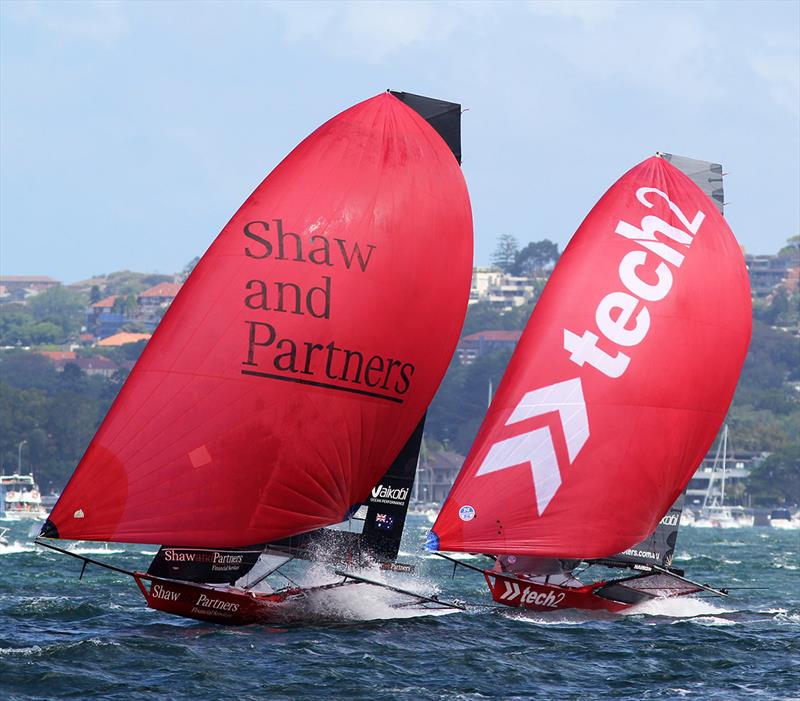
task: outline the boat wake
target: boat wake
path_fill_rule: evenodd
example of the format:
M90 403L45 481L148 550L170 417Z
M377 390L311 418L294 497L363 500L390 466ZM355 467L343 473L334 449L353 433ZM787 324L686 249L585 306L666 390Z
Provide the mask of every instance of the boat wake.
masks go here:
M618 615L603 611L591 611L575 609L566 609L549 612L537 612L520 609L509 611L500 611L503 617L514 621L541 626L579 626L590 622L602 620L615 620Z
M715 604L710 601L693 597L675 597L673 598L659 598L644 602L622 612L622 616L645 616L664 617L676 619L692 619L702 624L709 625L732 625L736 622L725 617L736 612L732 609L727 609Z
M0 544L0 555L7 555L34 551L35 549L32 544L24 543L16 542L5 545Z
M74 554L83 555L101 555L116 554L125 552L125 549L116 549L99 546L90 547L79 546L75 547L70 547L69 552Z
M438 616L454 613L458 609L432 607L410 596L368 584L352 582L339 587L309 593L297 606L297 614L312 622L347 622L414 618L428 616ZM377 566L362 569L353 573L379 583L403 589L425 597L435 597L439 591L435 585L412 575L401 575L397 573L388 573ZM301 584L305 587L316 587L337 581L341 578L326 566L318 565L309 569Z
M672 623L690 620L701 625L718 626L733 625L738 622L731 618L737 611L721 607L706 600L690 597L676 597L654 599L637 605L619 613L611 613L603 611L573 610L561 610L545 613L519 610L503 614L508 618L526 623L545 626L579 625L599 621L620 621L626 618L662 618L672 619Z

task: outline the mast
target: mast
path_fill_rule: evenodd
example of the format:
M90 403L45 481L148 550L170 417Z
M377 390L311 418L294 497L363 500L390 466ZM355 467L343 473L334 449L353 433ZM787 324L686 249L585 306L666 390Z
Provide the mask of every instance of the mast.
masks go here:
M722 444L723 442L722 453L722 472L721 485L720 506L724 506L725 494L725 488L727 464L727 453L728 431L728 424L726 423L723 429Z
M702 506L702 509L706 509L709 505L709 500L711 497L714 506L716 502L716 497L713 497L713 485L715 481L715 477L722 447L724 441L720 440L717 444L714 460L712 464L711 473L709 479L709 483L706 490Z

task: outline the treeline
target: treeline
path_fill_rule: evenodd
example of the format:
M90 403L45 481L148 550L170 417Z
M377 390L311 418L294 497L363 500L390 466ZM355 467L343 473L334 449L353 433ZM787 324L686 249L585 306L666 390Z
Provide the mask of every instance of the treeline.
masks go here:
M67 364L60 373L46 357L20 350L0 352L0 467L6 474L17 469L20 442L25 441L21 452L23 472L33 469L43 489L61 489L82 455L123 382L127 372L120 370L111 378L85 375L75 364ZM780 291L754 303L753 338L728 418L732 449L773 453L749 481L749 494L755 503L800 502L800 345L796 336L779 326L797 327L799 295ZM59 344L77 339L87 302L101 294L133 295L171 276L146 276L125 271L89 281L79 290L56 287L28 300L26 304L0 305L0 345ZM429 450L441 446L466 455L487 410L490 392L496 392L512 352L502 350L479 357L472 365L461 365L455 357L427 415L426 434ZM469 306L462 336L485 330L523 330L550 270L558 258L558 247L548 241L534 242L520 248L512 237L502 237L493 261L507 272L534 276L536 289L529 304L501 313L485 302ZM136 359L144 347L144 342L116 348L82 348L78 356L103 354L123 366Z
M88 306L104 297L115 295L120 298L115 303L119 312L130 311L131 306L135 306L137 294L159 283L173 280L173 275L145 274L128 271L120 271L104 276L99 276L84 283L68 287L56 285L18 304L13 302L0 305L0 346L57 346L78 341L81 329L86 324L86 311ZM131 331L144 330L132 327L122 329Z
M800 344L797 338L781 330L772 328L756 319L753 324L753 336L728 419L734 449L770 452L797 442L800 431L800 394L794 385L800 385ZM496 389L510 357L509 351L497 351L482 356L472 365L460 365L454 360L432 405L426 427L432 438L461 453L468 450L487 405L489 383ZM508 314L501 314L484 304L477 304L470 307L465 326L465 334L482 329L523 329L533 306L521 307Z
M83 295L59 284L27 300L25 304L19 303L8 303L0 306L0 346L22 346L52 344L56 345L76 341L85 318L85 310L89 299Z
M122 386L126 373L119 372L111 378L86 375L76 364L67 364L62 372L58 372L47 358L31 352L12 351L0 354L0 471L7 474L16 472L19 460L24 474L33 470L40 487L47 491L62 488L85 450L105 414Z

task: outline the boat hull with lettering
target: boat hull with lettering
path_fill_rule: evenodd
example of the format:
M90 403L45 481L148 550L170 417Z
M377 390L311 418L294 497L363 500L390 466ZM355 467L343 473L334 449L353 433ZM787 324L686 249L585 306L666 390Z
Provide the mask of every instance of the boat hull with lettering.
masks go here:
M251 591L235 587L206 585L153 577L136 571L134 578L146 600L148 607L166 613L203 621L233 625L284 623L298 622L308 615L305 609L300 606L310 594L327 589L358 586L353 583L339 582L315 588L288 587L272 593Z
M579 586L570 586L533 581L525 578L509 576L490 571L483 571L494 601L502 605L542 612L551 612L556 610L573 609L619 613L639 604L658 598L668 598L688 595L702 591L703 587L665 575L657 575L657 581L650 573L608 581L599 581Z

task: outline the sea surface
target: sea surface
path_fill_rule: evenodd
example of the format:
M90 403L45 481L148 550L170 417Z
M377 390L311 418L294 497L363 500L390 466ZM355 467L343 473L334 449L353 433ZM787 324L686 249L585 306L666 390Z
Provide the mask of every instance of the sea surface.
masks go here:
M392 607L396 595L363 584L331 593L328 600L315 602L319 617L301 626L232 628L173 617L148 609L131 578L91 566L79 581L80 562L34 546L27 535L33 523L10 523L9 545L0 547L0 699L195 699L199 700L316 699L626 699L800 699L800 532L751 529L681 529L676 565L696 580L732 589L729 598L689 598L651 602L624 615L557 612L534 615L492 606L481 575L463 569L452 578L452 565L422 552L429 521L413 515L407 528L400 560L417 564L417 573L389 575L396 586L467 601L468 611L436 616ZM128 569L145 569L155 547L81 544L79 551ZM318 570L305 575L317 581L336 578Z

